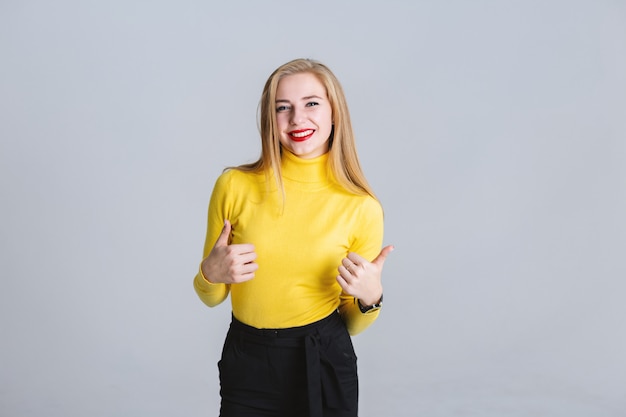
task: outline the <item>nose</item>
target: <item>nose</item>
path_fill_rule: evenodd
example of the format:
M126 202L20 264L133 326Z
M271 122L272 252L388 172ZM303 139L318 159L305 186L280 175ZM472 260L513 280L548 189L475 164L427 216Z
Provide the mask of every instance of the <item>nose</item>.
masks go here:
M297 108L293 108L290 115L290 124L294 126L296 126L302 121L303 117L303 112Z

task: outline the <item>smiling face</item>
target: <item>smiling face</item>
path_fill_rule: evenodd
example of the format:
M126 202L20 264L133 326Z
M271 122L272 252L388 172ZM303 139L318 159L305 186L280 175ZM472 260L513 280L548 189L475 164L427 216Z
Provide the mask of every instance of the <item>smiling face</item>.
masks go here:
M325 88L315 75L305 72L286 76L278 84L276 94L276 118L282 146L300 158L309 159L320 156L329 150L329 139L332 129L332 109Z

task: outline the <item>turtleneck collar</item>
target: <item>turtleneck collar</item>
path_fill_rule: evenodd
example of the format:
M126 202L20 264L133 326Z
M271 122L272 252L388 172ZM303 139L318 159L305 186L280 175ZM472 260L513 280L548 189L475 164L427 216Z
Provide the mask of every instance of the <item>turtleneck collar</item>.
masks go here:
M316 184L329 182L328 165L327 167L328 157L328 152L318 157L310 159L302 159L283 148L282 157L282 174L283 178L298 182Z

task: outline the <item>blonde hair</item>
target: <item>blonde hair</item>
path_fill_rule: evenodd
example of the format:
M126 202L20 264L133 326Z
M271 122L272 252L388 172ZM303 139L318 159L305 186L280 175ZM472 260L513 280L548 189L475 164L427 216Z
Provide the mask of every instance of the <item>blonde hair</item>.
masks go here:
M338 80L328 67L317 61L309 59L295 59L277 68L266 81L259 104L259 127L262 143L261 157L255 162L234 167L243 171L264 172L268 179L272 172L279 190L283 190L281 167L282 150L279 139L275 106L277 88L281 79L287 76L302 73L311 73L324 85L331 107L334 124L329 141L329 156L328 161L330 173L336 182L348 191L357 194L366 194L376 198L363 173L358 158L353 131L346 99L342 88Z

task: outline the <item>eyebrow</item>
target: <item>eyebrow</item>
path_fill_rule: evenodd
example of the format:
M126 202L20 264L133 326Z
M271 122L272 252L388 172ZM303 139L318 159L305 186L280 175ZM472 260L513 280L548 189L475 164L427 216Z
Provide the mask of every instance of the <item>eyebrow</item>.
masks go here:
M302 97L301 100L305 100L314 99L312 98L323 100L323 98L319 96L315 95L311 95L311 96ZM276 103L289 103L290 101L286 99L278 99L277 98Z

